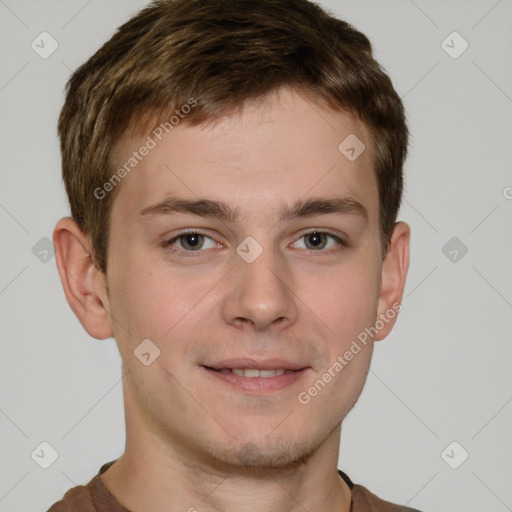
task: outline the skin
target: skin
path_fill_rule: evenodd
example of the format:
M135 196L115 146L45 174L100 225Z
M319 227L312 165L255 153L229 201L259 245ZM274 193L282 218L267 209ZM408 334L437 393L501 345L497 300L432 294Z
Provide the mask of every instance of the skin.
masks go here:
M280 89L262 101L246 103L243 110L199 126L177 125L123 181L113 205L106 276L93 265L90 242L70 218L61 219L54 230L57 264L67 300L87 332L97 340L115 336L123 362L123 385L126 419L126 453L100 477L116 499L133 512L196 511L349 511L351 491L337 473L341 423L362 392L372 357L373 342L387 337L396 320L396 314L306 406L297 400L349 348L358 335L401 300L408 270L410 229L405 222L396 223L388 253L382 259L378 223L378 188L372 165L373 147L364 126L350 114L331 110L290 89ZM292 360L307 368L291 386L267 393L254 393L235 388L202 367L231 357ZM224 201L240 213L237 223L185 213L138 216L141 211L171 195L191 199L204 198ZM365 206L369 220L354 214L318 214L278 222L279 208L302 199L348 196ZM114 154L120 165L145 142L145 136L124 135ZM367 149L352 163L337 148L350 133L365 143ZM254 238L264 251L253 263L246 263L235 250L248 235ZM147 367L132 352L147 337L160 349L160 356ZM188 229L197 230L207 237L196 243L201 250L190 250L185 236L165 247L161 244ZM311 231L334 234L347 242L346 247L328 236L311 245Z

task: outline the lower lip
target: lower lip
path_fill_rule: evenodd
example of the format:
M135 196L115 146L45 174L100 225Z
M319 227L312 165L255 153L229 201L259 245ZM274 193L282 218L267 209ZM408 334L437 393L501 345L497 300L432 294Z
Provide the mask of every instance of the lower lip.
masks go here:
M287 372L282 375L271 377L250 377L240 376L233 373L225 373L207 368L203 366L202 368L211 375L232 386L244 392L256 394L263 394L281 390L293 384L304 377L309 368L305 368L300 370Z

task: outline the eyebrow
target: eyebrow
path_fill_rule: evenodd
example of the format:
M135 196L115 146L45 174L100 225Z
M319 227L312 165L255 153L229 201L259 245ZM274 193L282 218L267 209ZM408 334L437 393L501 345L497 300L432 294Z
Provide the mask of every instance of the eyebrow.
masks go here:
M233 208L224 201L199 198L199 199L189 199L174 197L168 197L161 201L143 209L137 216L138 222L148 216L168 215L176 213L182 213L214 218L234 223L238 221L240 212L238 208ZM367 209L359 202L349 196L340 196L342 197L302 199L290 206L285 204L281 205L279 212L279 222L293 219L318 215L336 214L341 215L355 215L367 222L369 217Z

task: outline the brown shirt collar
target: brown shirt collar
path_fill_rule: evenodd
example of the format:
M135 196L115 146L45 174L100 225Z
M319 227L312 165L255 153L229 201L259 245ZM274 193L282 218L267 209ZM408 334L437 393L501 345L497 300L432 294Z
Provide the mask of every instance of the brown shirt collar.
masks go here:
M62 500L54 504L47 512L132 512L117 501L117 500L104 485L100 475L106 471L116 460L103 464L96 476L86 486L77 486L67 491ZM347 484L351 490L352 496L350 512L419 512L418 510L394 504L383 500L376 496L363 486L353 483L349 477L339 469L338 472Z

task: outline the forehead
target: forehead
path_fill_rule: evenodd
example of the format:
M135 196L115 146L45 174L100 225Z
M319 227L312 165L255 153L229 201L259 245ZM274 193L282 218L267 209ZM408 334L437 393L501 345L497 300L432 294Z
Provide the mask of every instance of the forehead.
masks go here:
M112 216L124 223L133 223L142 210L170 195L190 199L204 198L221 200L232 204L241 215L240 219L262 219L270 213L277 214L284 204L298 201L310 196L321 197L345 195L363 204L372 219L376 219L378 208L378 188L373 167L374 149L366 128L354 115L326 108L292 90L284 89L261 100L246 103L241 110L207 123L192 125L186 123L186 113L180 112L160 135L153 130L142 135L124 136L116 147L115 156L116 168L127 168L115 201Z

